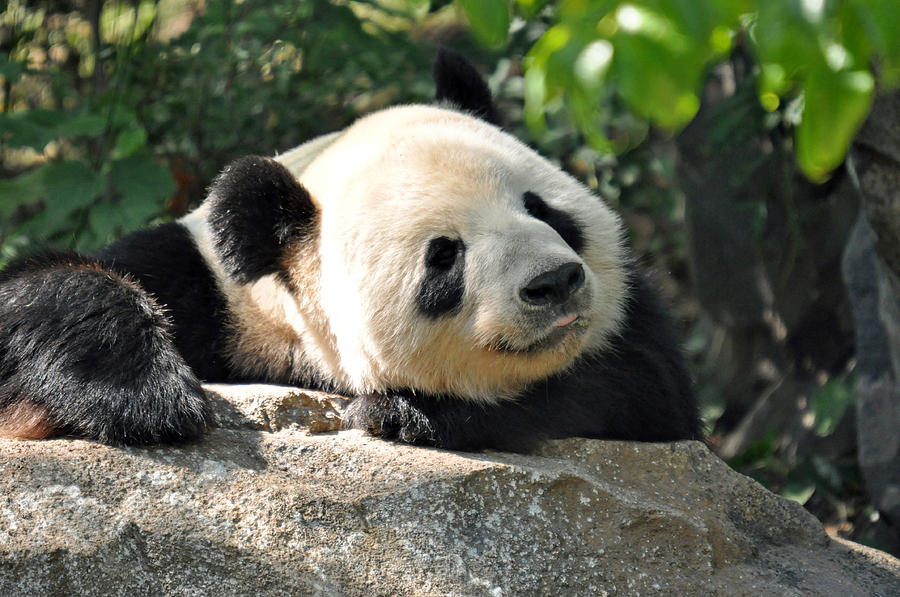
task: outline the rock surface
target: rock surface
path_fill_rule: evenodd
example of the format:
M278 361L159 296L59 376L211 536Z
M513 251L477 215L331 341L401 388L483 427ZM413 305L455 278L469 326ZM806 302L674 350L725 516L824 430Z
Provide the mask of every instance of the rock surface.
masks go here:
M900 595L900 562L880 552L828 539L819 523L799 506L773 495L748 478L735 473L699 443L649 444L576 440L554 441L535 454L457 453L393 444L346 431L312 435L303 429L306 419L322 430L339 418L343 400L280 387L214 387L218 427L202 442L183 447L113 448L71 438L37 442L0 440L0 595L657 595Z
M853 311L857 343L857 383L856 402L860 467L872 502L882 514L876 530L884 544L895 553L900 553L900 437L897 432L900 427L900 90L876 98L869 116L854 142L853 157L848 163L853 164L864 209L844 254L844 274Z
M856 341L856 400L858 460L871 501L882 515L875 527L875 535L887 550L900 554L900 417L900 307L900 286L875 253L874 236L865 214L861 213L845 251L843 262L843 273L853 313Z

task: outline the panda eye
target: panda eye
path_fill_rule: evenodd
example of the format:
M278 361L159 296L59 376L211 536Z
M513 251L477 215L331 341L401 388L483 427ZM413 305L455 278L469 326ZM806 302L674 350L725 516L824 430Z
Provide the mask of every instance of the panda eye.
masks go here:
M528 191L522 195L523 204L526 210L532 217L542 221L555 230L560 236L575 252L580 254L584 246L584 236L580 224L569 214L564 211L551 207L536 193Z
M547 205L540 196L530 191L523 193L523 201L526 211L533 217L540 220L545 221L547 220Z
M442 270L449 270L455 263L462 244L461 240L445 237L439 237L431 240L426 253L426 267Z

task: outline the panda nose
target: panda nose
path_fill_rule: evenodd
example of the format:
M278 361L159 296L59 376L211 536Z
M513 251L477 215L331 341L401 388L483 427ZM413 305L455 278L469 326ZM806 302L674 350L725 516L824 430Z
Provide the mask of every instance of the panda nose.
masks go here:
M520 299L529 304L536 305L560 304L565 301L584 284L584 272L580 263L570 262L550 271L542 273L534 278L524 287L519 292Z

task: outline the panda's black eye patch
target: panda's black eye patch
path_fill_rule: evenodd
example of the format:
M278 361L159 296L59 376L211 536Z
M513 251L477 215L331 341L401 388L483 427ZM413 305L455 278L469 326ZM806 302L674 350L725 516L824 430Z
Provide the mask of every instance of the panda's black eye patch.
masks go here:
M442 270L449 270L454 264L460 251L462 245L461 241L444 237L438 237L430 241L426 256L426 267Z
M540 196L530 191L523 194L523 200L525 208L531 216L542 221L546 219L547 209L547 205Z
M416 303L420 311L428 317L435 318L454 311L461 305L464 292L465 245L461 240L444 237L438 237L431 240L426 250L425 261L425 272L416 295Z
M575 252L580 254L584 245L584 238L581 228L574 218L564 211L551 207L536 193L528 191L523 194L523 201L525 209L531 216L544 222L554 229Z

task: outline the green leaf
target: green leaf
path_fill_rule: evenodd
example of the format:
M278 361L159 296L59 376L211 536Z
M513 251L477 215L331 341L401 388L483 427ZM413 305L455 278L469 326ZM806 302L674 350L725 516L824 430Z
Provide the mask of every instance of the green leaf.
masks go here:
M45 164L32 172L29 179L35 186L29 191L44 201L44 209L33 218L22 225L21 231L45 238L71 228L70 218L74 212L91 204L103 191L105 187L103 179L100 175L92 171L85 163L77 161L64 161Z
M118 134L115 147L115 155L119 157L127 157L140 152L146 147L147 135L146 130L141 127L135 127L124 130Z
M12 60L10 60L8 52L0 52L0 76L9 84L15 84L27 70L27 65L23 62Z
M544 106L547 100L545 72L542 65L532 65L527 70L524 77L524 97L525 103L524 114L527 125L538 134L547 129L544 111Z
M61 209L69 211L90 205L104 189L103 177L92 171L84 162L76 161L52 162L42 168L44 192L46 205L48 210Z
M88 220L92 234L98 245L102 245L111 241L115 236L121 232L121 219L120 215L121 207L120 203L114 203L107 201L102 201L92 207L89 213ZM85 240L86 243L93 244L90 240Z
M64 137L85 136L97 136L104 132L106 125L106 119L96 114L87 113L74 116L70 121L60 124L57 128L57 134Z
M0 216L8 217L21 205L37 202L42 196L43 190L42 186L43 172L41 168L37 168L11 179L0 179Z
M807 502L816 490L816 485L813 479L806 475L801 477L787 480L781 494L784 497L803 505Z
M814 181L823 181L830 172L842 162L856 133L862 124L870 108L875 88L873 76L867 71L835 72L826 67L812 70L805 81L803 117L795 132L796 152L799 164L805 175Z
M60 137L95 136L102 133L106 126L106 119L96 114L85 113L81 114L43 109L35 109L18 112L8 115L0 114L0 135L6 143L13 147L31 147L40 153L48 143Z
M628 16L629 28L622 28L612 39L615 49L612 74L629 106L639 114L650 119L664 127L672 129L680 127L692 119L699 108L698 89L705 59L695 46L673 29L664 25L664 20L648 11L630 7L634 12L634 28L630 24L632 17Z
M755 22L750 31L759 61L766 64L779 64L784 70L788 77L794 77L811 67L815 67L824 63L824 57L822 51L822 23L812 19L799 0L761 0Z
M548 2L548 0L515 0L521 14L526 18L532 18L536 17Z
M125 231L135 229L146 223L149 218L160 213L164 206L164 201L175 192L176 186L170 172L164 167L156 163L148 155L135 155L113 162L109 180L122 197L117 205L119 219Z
M38 152L42 152L45 146L55 138L55 131L53 126L48 126L37 121L33 116L33 112L27 111L8 114L0 114L0 136L5 144L11 147L29 147Z
M752 442L744 452L734 457L728 461L729 466L739 471L743 469L751 467L765 466L774 459L777 439L777 432L774 428L770 428L758 439Z
M814 429L817 435L824 437L832 434L842 419L847 409L855 400L855 393L852 387L843 379L831 379L821 388L812 401L812 410L815 417Z
M614 47L607 40L598 40L587 44L579 54L573 65L574 74L583 89L593 95L599 95L604 85L606 76L610 66L614 52Z
M506 42L510 24L510 9L508 0L458 0L466 15L474 36L483 44L490 47L500 47Z

